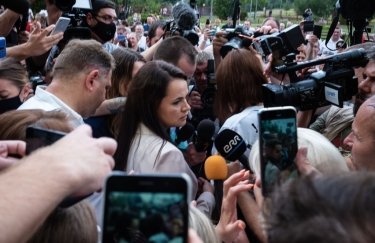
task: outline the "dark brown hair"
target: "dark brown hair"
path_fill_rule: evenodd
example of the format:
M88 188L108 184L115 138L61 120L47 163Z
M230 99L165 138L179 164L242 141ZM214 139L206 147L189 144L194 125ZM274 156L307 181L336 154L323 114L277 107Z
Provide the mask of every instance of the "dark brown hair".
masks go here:
M33 125L38 127L65 132L69 132L73 129L69 122L68 118L66 114L60 111L47 111L36 109L32 110L14 110L6 112L0 115L0 140L26 140L26 130L27 126Z
M260 60L256 55L255 51L246 49L234 49L229 52L221 62L216 72L217 92L215 99L215 112L217 116L222 123L229 117L242 111L247 107L257 105L262 102L262 85L268 82L263 73L263 69Z

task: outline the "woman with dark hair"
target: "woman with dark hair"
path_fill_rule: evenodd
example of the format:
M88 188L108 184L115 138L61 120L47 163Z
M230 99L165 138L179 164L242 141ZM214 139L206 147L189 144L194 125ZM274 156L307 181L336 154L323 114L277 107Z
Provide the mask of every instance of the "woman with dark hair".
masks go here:
M189 175L193 184L193 198L195 198L198 183L197 179L185 160L181 151L170 142L169 128L174 127L180 127L185 126L190 107L187 102L186 97L188 93L187 78L185 74L179 69L174 66L163 61L152 61L143 66L134 78L130 87L129 87L127 100L123 111L119 136L117 137L118 147L115 156L115 169L128 171L133 170L137 173L185 173ZM210 213L214 204L213 193L203 193L200 197L208 194L204 200L212 208L205 212ZM200 202L198 198L198 207Z
M226 129L230 129L240 134L248 145L252 145L258 137L258 111L262 106L263 99L262 94L262 85L268 82L263 73L263 69L260 60L255 52L251 49L232 49L221 62L216 72L217 92L215 99L215 112L217 117L222 125L220 131ZM250 153L247 150L247 155Z
M137 52L130 49L118 48L111 53L115 60L116 66L112 74L111 84L111 88L107 90L106 98L110 99L118 97L126 97L128 94L129 85L130 85L133 78L138 72L141 67L147 62L142 55ZM121 113L117 113L109 117L109 129L111 134L116 138L119 132L120 122Z
M124 48L117 48L111 53L115 60L116 66L112 73L111 82L111 87L107 90L106 95L106 99L112 99L120 97L126 97L128 93L128 88L131 83L134 76L139 70L146 62L142 55L130 49ZM114 108L112 114L94 117L85 120L85 122L91 126L93 130L94 137L99 137L104 136L117 138L119 132L121 112Z
M132 50L124 48L118 48L111 53L115 60L116 66L112 74L111 84L111 88L107 90L106 98L109 99L127 95L128 86L135 75L139 70L146 62L146 61L142 55Z

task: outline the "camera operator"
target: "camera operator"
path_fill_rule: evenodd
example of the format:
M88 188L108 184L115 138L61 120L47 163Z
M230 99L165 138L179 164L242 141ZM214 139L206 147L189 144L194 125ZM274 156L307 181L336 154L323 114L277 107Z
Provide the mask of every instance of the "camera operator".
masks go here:
M213 60L213 56L207 52L203 51L197 54L197 65L193 76L194 78L193 84L189 85L189 91L190 89L189 97L188 101L192 109L192 124L196 127L201 120L208 118L214 120L212 108L213 104L207 104L207 102L212 102L214 97L204 97L207 99L203 100L202 99L205 94L205 91L210 91L206 89L210 86L209 85L208 60ZM213 92L216 92L216 87L212 87L214 88ZM211 91L210 94L205 95L215 95Z
M262 35L266 35L274 33L279 32L280 28L280 24L278 20L272 17L269 17L264 20L262 25L260 28L256 29L254 33L254 37L257 37Z
M115 9L115 5L112 1L106 0L96 0L92 2L92 9L86 15L85 23L90 30L92 35L92 38L103 44L103 46L107 51L111 52L118 47L110 42L114 37L116 30L115 20L117 22L117 17Z

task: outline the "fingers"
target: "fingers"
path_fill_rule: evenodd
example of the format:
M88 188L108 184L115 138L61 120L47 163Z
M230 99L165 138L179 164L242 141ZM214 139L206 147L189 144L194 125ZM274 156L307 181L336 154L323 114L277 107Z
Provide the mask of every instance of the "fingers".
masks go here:
M47 35L50 33L51 33L51 32L55 27L55 25L49 25L49 26L45 28L42 30L42 34L46 36Z
M235 185L241 181L245 180L249 178L249 171L243 170L240 171L234 174L224 181L224 195L225 195L229 188Z
M113 156L117 148L117 143L114 139L110 138L102 137L103 138L99 138L96 140L99 146L100 147L101 147L106 154Z
M0 141L0 156L5 157L6 157L9 155L15 155L24 156L26 151L26 144L24 141L16 140L2 140L4 141Z

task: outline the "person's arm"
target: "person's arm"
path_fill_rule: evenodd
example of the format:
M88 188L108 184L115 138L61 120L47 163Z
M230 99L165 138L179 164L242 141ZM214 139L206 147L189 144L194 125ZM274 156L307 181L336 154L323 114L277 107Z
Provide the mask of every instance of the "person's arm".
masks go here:
M199 46L199 50L203 51L206 47L206 43L209 38L209 29L205 29L203 33L202 32L203 38L204 39L200 42Z
M261 225L260 219L261 211L258 206L254 199L250 194L249 192L242 192L240 193L239 193L237 198L239 206L245 219L247 224L251 229L260 241L261 242L267 242L267 238L263 229Z
M1 14L0 15L0 36L7 36L12 29L14 25L20 16L21 15L9 9L7 9Z
M34 29L30 36L29 40L26 43L12 47L6 48L6 53L7 57L13 57L22 60L28 57L37 56L41 55L45 53L52 48L52 46L58 43L63 37L63 33L59 33L49 36L48 34L52 31L55 26L51 25L41 31L40 26Z
M243 170L229 177L228 179L224 181L223 196L220 219L215 229L220 239L224 242L248 242L248 240L244 230L246 224L242 221L237 219L237 196L239 192L247 191L251 189L252 185L248 183L249 171Z
M115 114L119 112L124 106L126 101L126 97L117 97L115 98L104 100L96 110L94 115L92 116L98 116L102 115Z
M154 53L155 53L160 44L163 40L163 38L160 38L158 42L157 42L146 50L141 53L142 56L144 57L146 61L150 61L153 60Z
M224 36L225 36L225 32L217 32L215 37L212 42L213 48L213 52L215 63L215 68L217 69L222 59L221 55L220 54L220 50L223 45L228 41Z
M93 139L91 135L91 129L86 125L81 126L52 145L38 150L23 159L21 159L17 165L11 167L6 171L0 175L0 193L2 198L0 201L0 221L1 227L0 242L25 242L31 237L48 216L65 197L72 195L78 196L85 195L102 188L103 182L105 178L111 171L114 165L114 161L112 157L117 147L116 142L112 139L107 138Z

